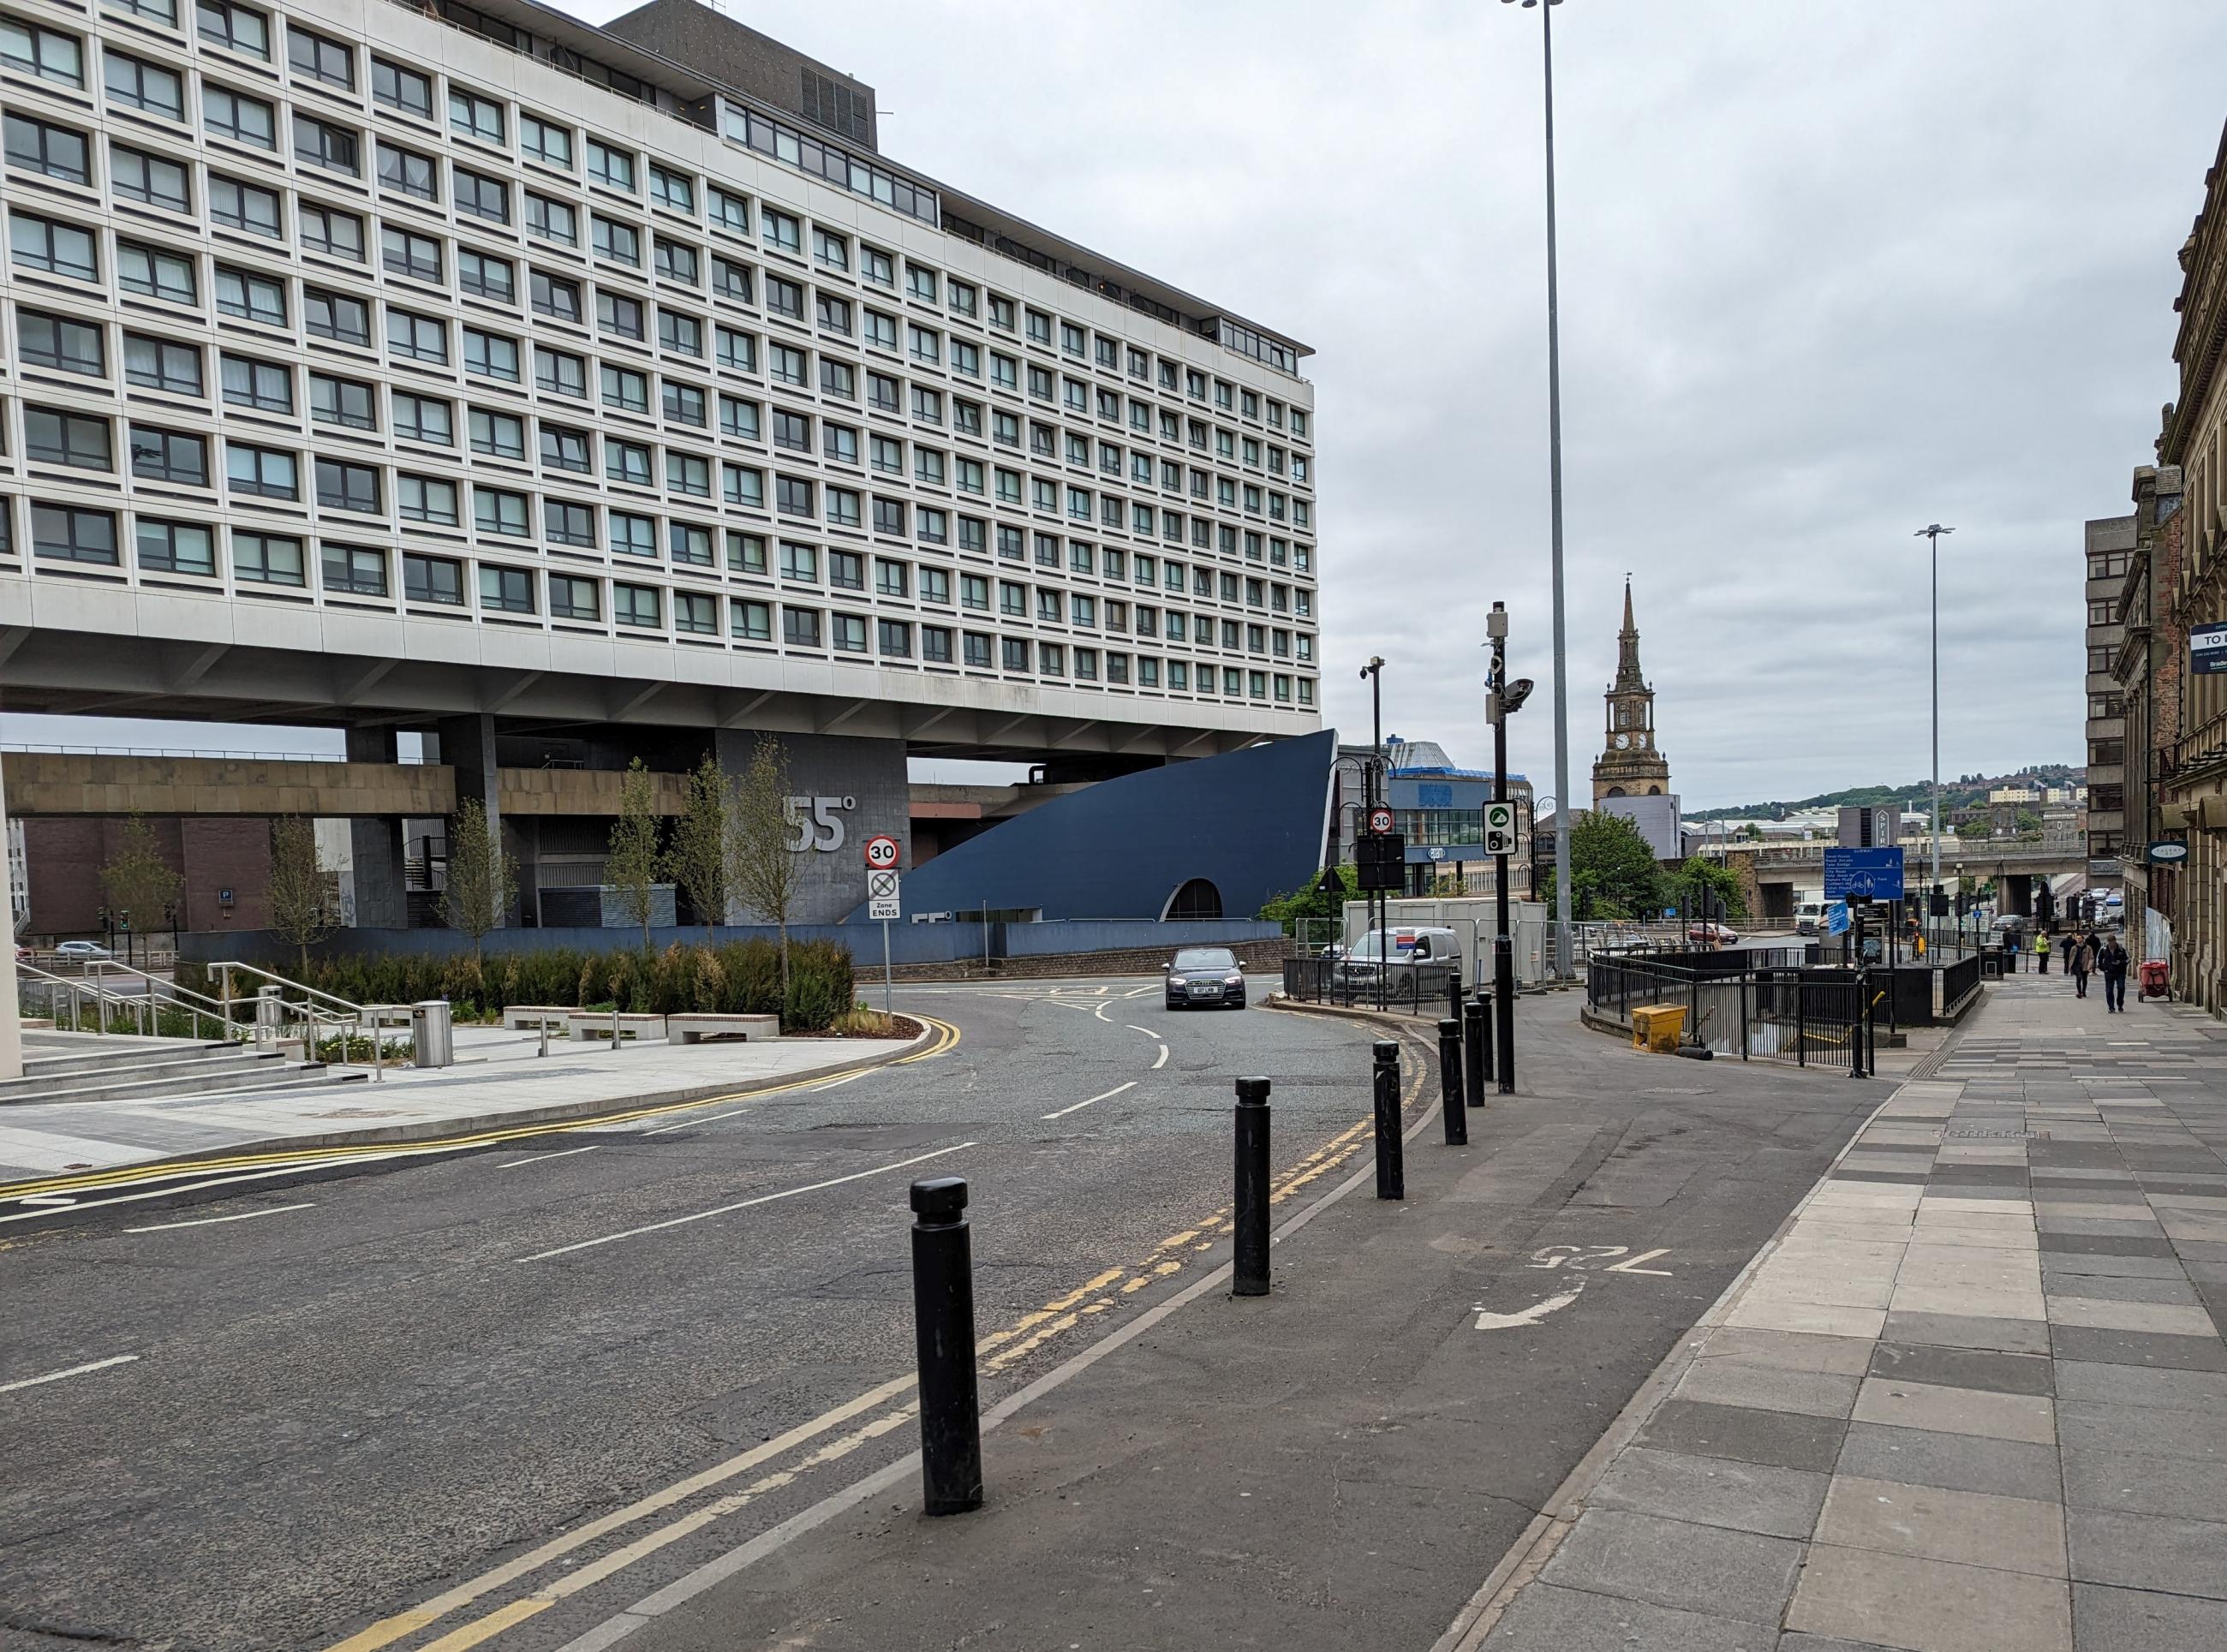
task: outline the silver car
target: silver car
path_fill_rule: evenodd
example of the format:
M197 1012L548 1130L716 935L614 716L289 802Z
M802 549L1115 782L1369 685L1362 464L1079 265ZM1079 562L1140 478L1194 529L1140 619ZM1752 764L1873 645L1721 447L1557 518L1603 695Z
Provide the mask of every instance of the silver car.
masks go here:
M1227 947L1203 947L1179 949L1168 967L1165 982L1166 1005L1170 1010L1195 1006L1244 1008L1247 1003L1243 971L1233 952Z

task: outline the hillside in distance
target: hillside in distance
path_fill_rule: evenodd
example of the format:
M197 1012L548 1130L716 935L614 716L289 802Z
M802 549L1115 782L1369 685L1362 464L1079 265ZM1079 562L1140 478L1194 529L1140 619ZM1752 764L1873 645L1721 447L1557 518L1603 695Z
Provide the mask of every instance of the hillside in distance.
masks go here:
M1930 806L1930 781L1921 780L1909 784L1857 786L1803 798L1761 802L1686 812L1683 818L1690 822L1722 819L1784 819L1790 814L1844 806L1880 807L1898 804L1906 810L1923 810ZM2019 784L2045 787L2083 783L2084 769L2058 763L2032 766L1997 775L1965 775L1943 783L1941 796L1943 813L1984 802L1989 792L1996 788Z

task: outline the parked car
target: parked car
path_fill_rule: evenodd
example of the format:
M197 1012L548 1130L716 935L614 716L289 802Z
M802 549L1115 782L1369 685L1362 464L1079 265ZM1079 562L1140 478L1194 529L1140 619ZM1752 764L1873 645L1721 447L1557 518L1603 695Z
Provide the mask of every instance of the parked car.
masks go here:
M54 950L56 959L80 960L104 960L112 959L113 955L110 950L99 943L89 941L68 941L59 943Z
M1688 934L1688 941L1698 943L1710 943L1720 946L1736 945L1739 939L1738 934L1724 924L1705 922L1696 922L1689 924Z
M1244 1008L1247 1001L1244 977L1238 960L1229 948L1209 947L1178 949L1168 966L1165 985L1167 1008L1172 1010L1195 1005Z

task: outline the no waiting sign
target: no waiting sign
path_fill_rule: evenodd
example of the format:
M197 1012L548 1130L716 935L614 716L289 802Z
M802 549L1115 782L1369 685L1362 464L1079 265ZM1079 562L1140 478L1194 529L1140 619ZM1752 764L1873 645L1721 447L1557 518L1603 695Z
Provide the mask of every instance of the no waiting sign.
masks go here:
M870 921L894 921L901 917L900 874L894 871L869 871L867 881L867 890Z

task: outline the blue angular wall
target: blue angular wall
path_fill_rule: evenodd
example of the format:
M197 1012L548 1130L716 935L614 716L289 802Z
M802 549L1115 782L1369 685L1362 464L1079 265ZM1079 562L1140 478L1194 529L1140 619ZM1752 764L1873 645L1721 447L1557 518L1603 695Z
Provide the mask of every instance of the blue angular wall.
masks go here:
M903 877L903 913L1039 909L1045 919L1160 919L1173 892L1191 878L1205 878L1219 890L1224 917L1250 919L1268 899L1306 884L1318 874L1325 835L1330 771L1337 743L1333 730L1193 762L1181 762L1100 783L1051 800L954 846ZM845 922L864 922L864 900Z

